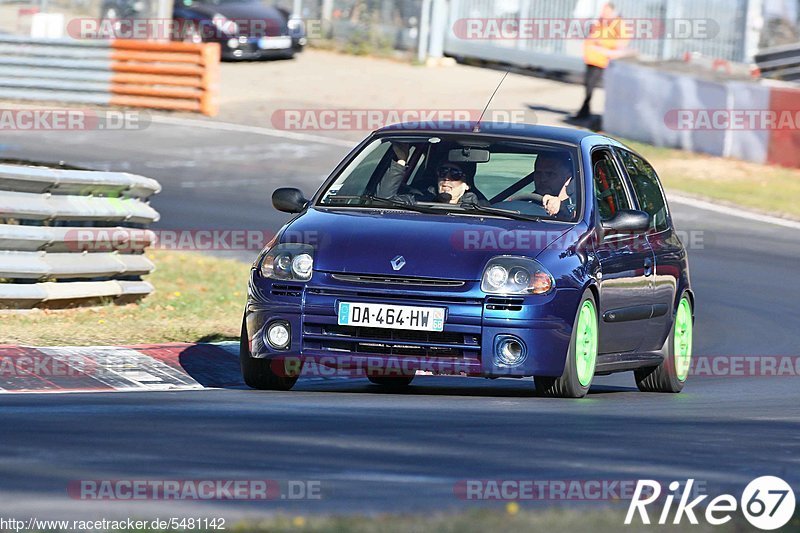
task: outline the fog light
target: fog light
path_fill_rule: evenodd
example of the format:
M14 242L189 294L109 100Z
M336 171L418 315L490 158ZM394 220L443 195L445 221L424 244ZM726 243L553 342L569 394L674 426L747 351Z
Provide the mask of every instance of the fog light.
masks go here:
M238 48L239 44L239 39L235 38L230 38L227 42L227 46L232 49Z
M519 338L508 336L499 336L495 343L495 362L500 365L505 366L518 366L524 362L527 355L527 351L523 342Z
M277 321L270 323L267 329L267 340L271 347L281 350L287 348L290 342L290 327L288 323L283 321Z

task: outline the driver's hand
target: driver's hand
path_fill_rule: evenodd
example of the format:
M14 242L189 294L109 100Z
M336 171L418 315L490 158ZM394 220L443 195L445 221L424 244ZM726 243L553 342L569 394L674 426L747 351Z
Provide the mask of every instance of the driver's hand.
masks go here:
M553 216L559 212L561 208L561 201L558 197L550 195L543 195L543 205L548 215Z

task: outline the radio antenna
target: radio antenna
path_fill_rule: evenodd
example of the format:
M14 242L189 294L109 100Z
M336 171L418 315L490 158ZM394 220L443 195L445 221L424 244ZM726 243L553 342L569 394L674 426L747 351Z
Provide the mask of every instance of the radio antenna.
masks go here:
M508 69L505 73L487 102L485 107L482 112L473 130L473 133L478 133L480 130L480 124L494 97L498 91L508 75L511 69Z

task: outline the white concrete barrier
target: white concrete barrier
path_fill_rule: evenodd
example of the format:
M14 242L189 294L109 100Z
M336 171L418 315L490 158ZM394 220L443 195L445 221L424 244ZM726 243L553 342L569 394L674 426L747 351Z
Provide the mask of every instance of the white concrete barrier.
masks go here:
M41 306L61 307L107 300L126 302L137 300L152 292L153 286L140 278L154 270L154 265L144 254L147 247L155 242L155 234L144 227L160 218L158 214L148 203L148 199L162 189L157 181L133 174L56 169L45 167L0 164L0 308L23 309Z

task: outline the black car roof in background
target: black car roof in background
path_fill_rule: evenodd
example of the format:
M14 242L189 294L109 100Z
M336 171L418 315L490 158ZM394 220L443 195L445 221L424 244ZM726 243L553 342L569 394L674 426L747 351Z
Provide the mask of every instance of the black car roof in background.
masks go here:
M473 132L476 122L450 122L438 121L434 124L404 123L390 125L376 130L376 133L397 132L453 133L472 133L506 135L536 139L542 139L568 143L578 144L585 138L594 136L606 139L612 144L618 144L618 142L590 131L572 128L501 122L481 122L479 132Z

